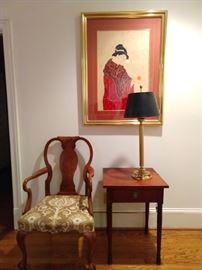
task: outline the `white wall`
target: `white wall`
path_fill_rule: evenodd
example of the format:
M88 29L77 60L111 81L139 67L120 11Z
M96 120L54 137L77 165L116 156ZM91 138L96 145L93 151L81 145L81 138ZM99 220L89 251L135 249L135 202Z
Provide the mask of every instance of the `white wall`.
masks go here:
M138 165L138 126L83 126L81 119L81 59L80 12L91 11L122 11L155 9L160 10L168 10L164 81L164 123L162 127L145 127L145 166L154 167L168 183L170 188L165 191L164 214L164 227L202 227L202 220L201 149L201 96L202 84L200 72L202 59L201 54L202 4L201 0L179 1L174 0L144 1L114 1L58 0L24 1L0 1L0 20L9 22L10 30L6 31L6 35L10 35L13 65L9 70L14 73L14 85L10 87L15 97L16 118L18 122L13 125L19 130L17 137L19 141L17 152L18 156L15 189L21 188L22 179L29 175L38 165L38 161L45 142L52 136L63 135L83 135L90 139L94 147L94 159L93 164L95 169L94 200L97 226L105 226L105 215L104 192L101 185L103 167L118 166L133 166ZM114 208L115 214L114 226L143 226L143 221L142 205L119 205ZM18 200L15 200L16 220L25 198L20 191ZM151 215L150 225L155 226L154 206ZM11 104L11 94L8 100Z

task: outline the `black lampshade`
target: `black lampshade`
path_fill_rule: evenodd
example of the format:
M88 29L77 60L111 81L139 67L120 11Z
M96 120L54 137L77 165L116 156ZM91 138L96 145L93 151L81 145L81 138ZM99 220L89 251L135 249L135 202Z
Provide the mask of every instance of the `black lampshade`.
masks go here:
M141 118L154 116L158 116L159 114L159 110L154 93L152 92L139 92L135 93L132 93L128 95L128 97L125 112L124 117L127 118Z

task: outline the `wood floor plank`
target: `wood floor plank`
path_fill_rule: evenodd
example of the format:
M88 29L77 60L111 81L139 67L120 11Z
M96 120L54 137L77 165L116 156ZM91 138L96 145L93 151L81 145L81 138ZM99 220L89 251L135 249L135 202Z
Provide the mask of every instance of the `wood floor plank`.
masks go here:
M156 230L150 230L149 234L145 235L143 231L139 230L117 230L113 231L113 265L107 265L107 243L106 232L100 229L97 233L97 239L94 260L98 270L202 270L202 230L163 230L162 237L162 264L159 266L155 264L156 248ZM83 260L78 260L77 251L77 242L78 238L76 234L72 236L68 235L52 235L47 234L33 233L27 238L28 250L28 260L31 270L78 270ZM12 231L0 236L0 270L17 270L17 263L19 262L21 254L17 246L15 238L16 232Z

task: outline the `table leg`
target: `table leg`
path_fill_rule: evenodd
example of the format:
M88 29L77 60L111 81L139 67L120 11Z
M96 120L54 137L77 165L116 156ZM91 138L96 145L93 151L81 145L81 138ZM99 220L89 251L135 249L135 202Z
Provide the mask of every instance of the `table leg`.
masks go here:
M149 202L145 203L145 230L144 231L146 235L148 232L149 225L148 227L149 221Z
M160 265L161 263L161 244L162 228L162 203L158 203L157 208L157 251L156 264Z
M107 193L107 230L108 246L108 264L112 264L112 203L110 199L110 195L108 190Z

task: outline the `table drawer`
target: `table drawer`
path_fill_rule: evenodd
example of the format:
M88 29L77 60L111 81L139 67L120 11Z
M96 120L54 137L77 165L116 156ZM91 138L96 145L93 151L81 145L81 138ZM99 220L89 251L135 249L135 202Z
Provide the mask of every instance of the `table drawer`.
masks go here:
M107 194L108 198L113 202L163 202L163 190L159 189L145 190L124 189L120 190L121 189L110 189L112 190L108 190L109 194Z

